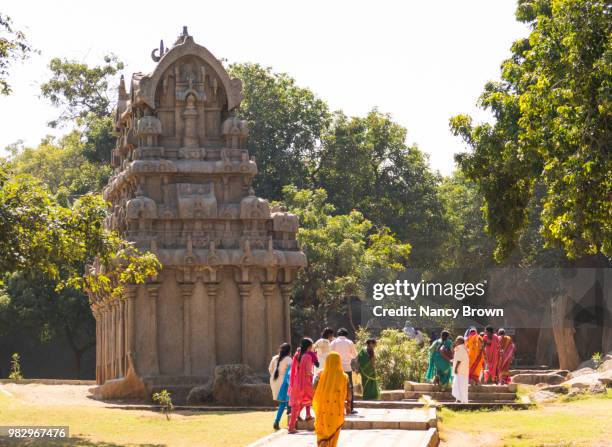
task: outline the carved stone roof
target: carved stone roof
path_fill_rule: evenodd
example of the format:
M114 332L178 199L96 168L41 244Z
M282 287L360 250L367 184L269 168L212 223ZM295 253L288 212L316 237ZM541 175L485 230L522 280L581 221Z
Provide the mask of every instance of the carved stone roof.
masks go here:
M223 66L215 56L208 50L204 47L195 43L192 36L185 36L182 42L179 42L162 56L157 66L151 74L147 75L141 75L133 78L132 86L133 90L132 100L134 104L144 103L151 108L155 108L155 93L157 86L166 70L175 62L179 59L185 56L196 56L200 58L210 65L219 77L227 93L228 110L232 110L239 106L243 97L242 92L242 82L236 78L231 79Z

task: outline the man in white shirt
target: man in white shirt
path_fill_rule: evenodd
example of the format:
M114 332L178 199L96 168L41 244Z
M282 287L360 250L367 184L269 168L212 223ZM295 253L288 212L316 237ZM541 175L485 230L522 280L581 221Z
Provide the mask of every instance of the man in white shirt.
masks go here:
M348 375L349 381L349 385L351 396L351 414L357 413L355 412L353 404L353 386L351 362L358 355L354 343L347 338L349 332L344 328L340 328L337 332L338 337L331 342L331 350L336 352L340 355L344 372Z
M469 355L465 343L464 337L460 336L456 338L453 359L453 376L452 394L458 402L464 403L468 403L469 377Z
M334 338L334 332L332 328L326 327L321 334L321 338L314 343L313 348L317 355L319 363L319 367L316 368L316 372L323 370L328 353L331 351L331 343Z

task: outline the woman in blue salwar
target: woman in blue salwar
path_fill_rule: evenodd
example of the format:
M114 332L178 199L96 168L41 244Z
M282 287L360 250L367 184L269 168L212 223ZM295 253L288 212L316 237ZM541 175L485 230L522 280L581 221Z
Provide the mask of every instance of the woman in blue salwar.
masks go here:
M290 412L288 392L291 367L291 346L287 343L283 343L279 349L279 353L273 357L269 365L270 383L273 399L280 403L273 426L275 430L280 430L280 422L282 415L286 408L289 417Z

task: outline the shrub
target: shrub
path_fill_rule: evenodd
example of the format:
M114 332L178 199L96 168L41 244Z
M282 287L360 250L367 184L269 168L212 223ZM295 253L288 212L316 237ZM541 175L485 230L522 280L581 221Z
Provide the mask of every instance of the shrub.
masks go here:
M406 380L420 382L424 381L428 363L428 341L425 335L423 345L419 346L416 340L409 338L403 331L395 329L384 329L377 338L376 357L376 372L383 389L402 389ZM358 349L362 348L370 334L366 329L360 329L357 333L357 341Z
M12 355L11 362L11 371L8 378L12 380L22 380L23 376L21 371L20 360L20 356L17 352Z
M602 356L600 352L595 352L592 356L591 358L595 366L595 370L596 369L601 365L602 361Z
M173 409L172 399L170 393L165 389L157 393L154 393L152 396L153 401L158 402L161 408L162 412L169 421L170 417L170 413Z

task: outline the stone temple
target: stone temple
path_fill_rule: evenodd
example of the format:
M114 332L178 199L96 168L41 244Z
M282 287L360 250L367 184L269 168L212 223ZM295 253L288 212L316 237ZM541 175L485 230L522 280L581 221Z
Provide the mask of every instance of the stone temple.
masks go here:
M258 168L246 149L247 123L233 116L243 97L241 80L231 79L221 63L205 48L195 43L185 28L172 48L153 50L152 57L158 63L151 74L134 73L127 89L122 77L115 119L117 143L112 155L113 175L103 193L111 208L106 224L141 249L155 253L164 267L159 275L145 284L129 286L121 300L90 293L91 307L96 320L96 377L99 395L106 397L150 397L151 390L163 388L187 388L207 382L218 365L246 364L256 373L265 373L271 356L281 342L290 340L289 299L297 270L306 265L305 254L299 250L296 239L298 224L296 216L270 206L266 200L255 196L251 185Z

